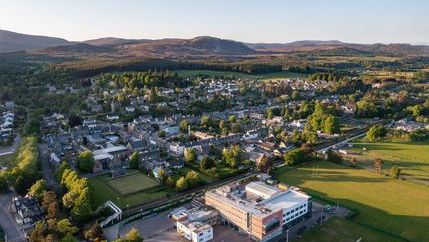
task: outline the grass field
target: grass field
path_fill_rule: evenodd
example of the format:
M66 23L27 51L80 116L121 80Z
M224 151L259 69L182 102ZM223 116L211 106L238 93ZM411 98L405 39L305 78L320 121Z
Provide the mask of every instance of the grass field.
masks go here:
M388 170L394 165L398 165L403 169L401 174L412 180L424 183L429 185L429 142L386 142L372 143L358 142L354 144L353 150L361 153L358 155L354 155L351 157L356 157L361 165L372 167L373 161L377 158L381 158L385 162L382 169ZM361 149L366 147L367 151Z
M117 191L123 195L125 195L141 191L150 188L158 186L158 183L154 180L143 174L139 172L133 174L107 181L107 184Z
M273 172L277 179L283 182L301 187L312 196L322 198L326 198L332 201L337 202L350 208L359 211L359 214L353 218L353 222L360 223L407 239L411 241L426 241L429 235L429 187L422 185L406 181L394 180L388 177L378 175L367 170L324 162L319 162L318 177L312 177L313 164L293 169L286 167L281 168Z
M4 166L9 167L13 166L13 165L15 162L17 156L17 152L15 152L13 153L1 156L0 157L0 166Z
M315 228L305 233L300 241L307 242L320 242L324 241L347 242L356 242L360 238L362 238L362 242L381 242L385 241L394 242L400 242L404 241L380 232L375 231L342 218L334 217L330 219L320 227Z
M254 80L258 79L262 80L269 79L292 78L297 77L306 77L306 75L284 71L280 72L264 74L257 75L247 74L239 72L227 71L222 71L200 70L179 70L177 71L176 71L180 77L193 77L201 75L207 75L213 77L233 77L243 79L249 79Z
M137 205L147 202L166 197L169 194L175 193L175 189L171 189L159 186L148 188L139 192L127 195L123 195L117 191L108 184L109 176L107 175L101 175L96 177L89 179L89 184L93 192L93 197L94 205L98 206L102 205L105 201L110 200L112 201L122 208L126 208L128 204L131 207Z

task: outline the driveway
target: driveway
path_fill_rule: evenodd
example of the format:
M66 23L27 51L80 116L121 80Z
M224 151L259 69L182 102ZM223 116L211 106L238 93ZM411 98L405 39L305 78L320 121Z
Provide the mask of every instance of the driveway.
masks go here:
M17 224L12 215L10 212L9 208L13 194L14 193L9 193L5 194L0 194L0 224L4 230L7 236L9 242L19 242L26 241L25 238L24 232L22 230L24 227Z

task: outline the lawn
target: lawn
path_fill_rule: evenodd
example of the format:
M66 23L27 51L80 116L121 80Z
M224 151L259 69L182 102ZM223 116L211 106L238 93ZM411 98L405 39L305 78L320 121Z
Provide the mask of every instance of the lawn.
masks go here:
M139 172L136 172L136 173L129 175L110 180L107 181L107 184L117 191L123 195L131 194L137 192L150 188L158 186L157 182L151 178Z
M356 157L361 164L368 167L372 167L373 161L377 158L383 159L384 163L383 169L387 170L396 164L402 168L402 173L405 177L418 182L424 183L429 185L429 142L386 142L372 143L358 142L354 144L353 150L360 152L360 154L352 157ZM367 151L361 149L366 147Z
M93 192L93 199L94 205L98 207L108 200L110 200L122 208L126 208L128 204L128 206L132 207L143 203L148 202L162 198L166 197L169 194L175 193L175 189L171 189L159 186L148 188L139 192L127 195L123 195L108 185L108 175L101 175L96 177L89 179L89 184Z
M15 162L16 158L18 153L16 152L13 153L1 156L0 157L0 166L12 167Z
M394 180L388 177L376 174L367 170L324 162L319 162L318 176L312 176L313 170L313 165L309 165L295 169L291 169L286 167L278 169L274 172L275 177L280 181L289 184L301 187L308 193L316 198L326 198L334 202L338 202L343 205L352 209L359 211L359 214L352 219L353 222L363 224L379 230L405 238L411 241L425 241L429 236L429 191L429 187L422 185L406 181Z
M334 237L336 242L356 242L360 238L362 238L362 242L379 242L383 241L396 242L400 242L404 241L380 232L375 231L342 218L334 217L325 222L322 227L315 228L305 233L300 241L307 242L332 242Z
M260 79L260 80L271 79L292 78L299 77L306 77L306 75L286 71L264 74L256 75L230 71L221 71L201 70L180 70L176 71L180 77L195 77L201 75L205 75L213 77L231 77L243 79L249 79L253 80Z

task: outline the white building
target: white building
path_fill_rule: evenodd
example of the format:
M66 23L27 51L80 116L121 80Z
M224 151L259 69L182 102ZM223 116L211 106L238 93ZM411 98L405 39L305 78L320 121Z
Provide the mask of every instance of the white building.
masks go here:
M184 221L178 221L176 225L177 225L177 230L178 234L189 240L193 242L204 242L209 241L213 239L213 227L208 224L197 221L193 222L188 221L190 220L186 220Z

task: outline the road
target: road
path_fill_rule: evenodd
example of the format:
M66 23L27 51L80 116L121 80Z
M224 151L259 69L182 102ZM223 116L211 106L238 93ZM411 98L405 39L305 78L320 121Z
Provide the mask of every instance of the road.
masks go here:
M43 179L47 182L49 186L55 188L59 188L59 186L57 182L55 177L54 172L51 166L50 161L48 149L48 145L43 143L38 145L39 152L39 156L41 163L42 173Z
M15 137L12 145L7 147L0 148L0 156L7 155L15 152L18 148L21 142L21 137L18 133L16 137Z
M19 242L26 241L25 238L24 232L22 230L24 227L17 224L12 215L10 212L9 207L10 206L13 195L13 193L8 193L4 194L0 194L0 224L1 226L4 230L7 236L9 242Z

